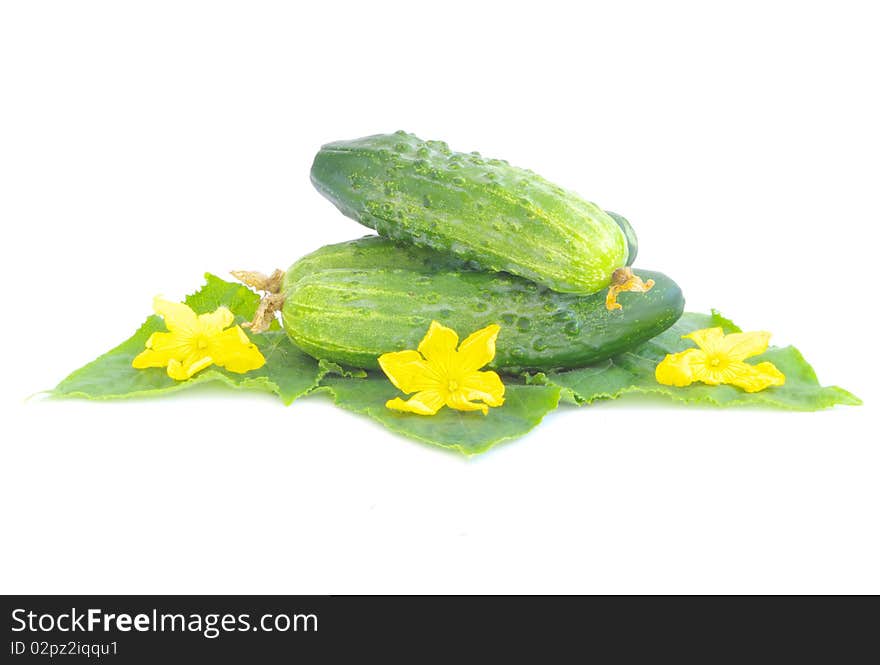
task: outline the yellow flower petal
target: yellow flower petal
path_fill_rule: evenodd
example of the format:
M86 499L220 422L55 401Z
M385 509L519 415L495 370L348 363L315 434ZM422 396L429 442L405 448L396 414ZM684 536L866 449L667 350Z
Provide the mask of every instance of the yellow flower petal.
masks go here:
M211 313L197 315L201 334L208 336L220 333L234 322L234 316L228 308L222 306Z
M655 378L659 384L682 387L692 384L695 379L692 367L692 361L703 358L704 353L697 349L690 349L674 354L667 355L655 368Z
M166 367L171 359L181 363L193 349L192 339L177 333L157 332L151 335L145 344L146 350L137 356L132 362L132 367L139 369L150 367Z
M469 401L465 395L460 391L456 391L447 394L445 401L446 405L454 409L464 411L480 411L487 416L489 407L486 404Z
M769 345L770 333L765 331L755 331L757 332L737 333L732 333L724 336L723 340L720 344L720 348L727 356L730 360L737 361L741 361L745 359L765 352Z
M166 367L168 375L175 380L186 380L212 364L216 364L234 372L244 373L265 365L265 358L239 326L227 327L234 323L234 315L227 307L218 307L214 312L198 315L187 305L168 301L158 295L154 300L154 311L162 317L169 332L154 332L145 343L146 349L132 360L132 366L137 369L152 367Z
M378 360L380 366L393 384L403 392L416 394L407 401L397 397L386 402L387 408L424 415L433 415L445 405L455 409L467 411L479 410L486 414L490 406L501 406L504 401L504 386L496 372L478 372L478 368L491 361L495 353L495 343L500 327L493 324L470 335L457 350L458 338L456 332L433 321L417 350L409 350L384 354Z
M724 335L722 327L715 327L698 330L686 335L683 335L682 338L692 340L703 350L707 352L714 352L720 350L719 348L723 343Z
M756 365L752 365L742 362L731 362L723 372L723 383L737 386L748 392L757 392L772 386L782 386L786 380L784 376L771 362L763 362Z
M182 362L175 359L170 360L167 367L167 373L170 378L180 381L187 380L200 371L211 365L213 361L210 356L196 356L186 361Z
M500 326L492 324L469 335L459 346L456 362L461 372L473 372L488 364L494 358L496 351L496 340L500 330Z
M424 359L418 351L412 350L387 353L378 358L379 365L392 383L405 394L433 388L437 388L440 384L440 378L433 368Z
M168 362L166 370L169 377L177 381L183 381L188 379L191 375L187 374L186 370L180 361L175 359L172 359Z
M442 408L445 402L443 394L438 390L424 390L413 395L410 399L405 401L398 397L386 402L386 407L390 409L405 412L409 412L421 415L434 415Z
M777 386L781 386L785 384L786 378L784 374L771 362L766 361L753 365L754 369L773 380L773 382L769 385Z
M720 326L696 331L684 336L696 342L700 348L669 355L655 367L655 379L663 385L686 386L696 381L709 385L726 384L736 386L748 392L756 392L772 386L782 386L785 382L785 377L772 363L764 362L753 365L743 362L746 358L763 353L768 348L770 333L764 331L724 334Z
M150 349L146 349L134 358L132 362L132 367L136 369L143 369L153 367L166 367L171 357L167 352L158 352Z
M146 348L161 353L165 353L172 357L182 360L193 348L193 338L184 334L165 332L157 332L152 334L145 344Z
M260 351L249 339L242 329L238 326L234 326L209 338L207 344L207 352L216 364L236 373L244 373L262 367L265 363L265 359Z
M497 373L493 371L484 371L482 372L475 372L465 376L461 383L460 392L467 400L482 401L492 407L501 406L504 402L505 387Z
M433 365L435 369L448 371L454 364L454 356L458 340L458 336L455 331L442 325L433 320L425 336L418 346L418 351Z
M174 332L180 332L192 335L196 334L198 327L198 318L194 311L188 306L182 303L176 303L167 300L157 295L154 299L153 306L155 313L162 317L169 331Z

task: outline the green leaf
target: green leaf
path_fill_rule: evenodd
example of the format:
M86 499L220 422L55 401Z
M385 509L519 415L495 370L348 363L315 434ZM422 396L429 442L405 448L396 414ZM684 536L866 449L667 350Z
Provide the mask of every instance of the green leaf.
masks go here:
M382 375L371 373L365 378L325 377L320 390L330 392L336 404L344 409L368 416L394 432L423 442L458 451L466 455L482 453L498 443L522 436L539 424L545 415L558 406L560 390L553 386L506 385L505 403L501 407L491 408L486 416L479 412L462 412L444 408L434 416L424 416L393 411L385 406L386 401L398 395L392 384Z
M343 377L356 378L363 378L367 377L367 372L362 369L348 367L340 365L334 362L323 359L319 359L318 363L323 374L335 374Z
M708 319L704 321L706 315L692 313L686 314L694 318L694 322L705 321L704 327L721 327L726 334L742 332L742 329L731 320L723 316L719 311L712 309Z
M234 388L265 391L276 394L287 404L316 387L328 368L320 368L317 362L294 346L276 324L274 329L262 334L250 334L251 338L266 358L266 363L262 368L243 374L236 374L215 366L203 370L187 381L179 382L169 378L163 368L134 369L130 366L133 358L144 349L145 342L152 333L165 330L164 323L160 317L154 315L149 317L133 336L99 358L69 375L51 393L57 397L76 397L92 399L114 399L164 394L211 382L217 382ZM187 297L185 302L198 313L208 313L223 305L227 306L236 317L237 324L252 318L259 301L259 296L243 285L228 282L210 274L206 274L206 284L197 292Z
M686 312L677 323L667 331L636 348L597 365L571 371L535 375L527 378L527 382L534 384L555 385L563 389L563 399L580 404L590 403L595 400L615 398L630 394L654 394L677 401L722 407L733 406L766 406L792 410L813 411L839 404L858 405L862 402L854 395L837 386L821 387L814 371L797 349L791 346L782 348L772 347L762 355L749 359L750 364L770 360L786 377L785 385L754 393L748 393L734 386L694 384L683 388L661 385L655 380L654 369L667 354L679 352L693 346L689 341L680 339L682 335L703 328L720 326L728 333L741 330L714 310L711 315Z

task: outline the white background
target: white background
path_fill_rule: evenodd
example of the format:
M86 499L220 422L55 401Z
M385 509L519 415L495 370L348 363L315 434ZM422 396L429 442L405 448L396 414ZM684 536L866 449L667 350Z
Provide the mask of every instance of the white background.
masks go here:
M646 3L554 3L6 2L0 9L0 215L3 274L0 592L255 592L880 592L878 400L878 154L877 20L867 2ZM814 413L695 409L632 401L556 411L534 433L471 460L400 438L317 397L285 407L269 396L206 391L171 398L112 403L26 399L127 337L149 312L154 293L180 297L200 284L203 271L285 267L305 252L367 232L320 197L309 183L310 159L323 142L401 129L528 167L631 219L640 237L640 266L666 271L684 287L692 311L718 307L747 329L769 329L777 344L796 343L826 382L845 386L866 404Z

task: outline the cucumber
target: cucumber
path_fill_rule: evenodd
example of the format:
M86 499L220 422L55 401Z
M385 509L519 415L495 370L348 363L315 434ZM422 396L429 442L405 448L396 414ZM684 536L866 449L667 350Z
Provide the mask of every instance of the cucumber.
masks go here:
M619 214L611 211L606 211L608 215L613 218L625 235L627 246L627 253L626 266L632 266L637 255L638 247L638 241L634 229L626 218Z
M287 271L282 287L282 321L287 334L299 348L316 358L365 369L378 369L377 357L383 353L416 348L433 319L454 329L463 337L494 322L501 326L493 368L509 372L571 368L598 362L646 341L671 326L682 314L684 303L681 291L674 281L659 272L639 271L646 278L655 279L655 286L645 294L622 293L623 310L607 311L602 293L585 296L559 293L513 275L469 270L432 250L410 246L401 247L388 240L373 236L322 248L300 260Z
M381 236L455 255L459 260L488 271L502 271L514 274L560 292L591 294L609 285L614 270L628 263L628 234L614 218L599 207L533 173L496 159L485 159L477 153L464 154L451 151L444 142L422 140L411 134L401 132L327 144L317 153L310 173L314 186L344 214L377 231Z
M454 257L423 248L393 242L373 235L357 239L325 246L300 258L287 271L283 279L282 292L286 293L300 279L312 273L335 269L356 270L379 268L410 270L420 272L467 270L467 265Z

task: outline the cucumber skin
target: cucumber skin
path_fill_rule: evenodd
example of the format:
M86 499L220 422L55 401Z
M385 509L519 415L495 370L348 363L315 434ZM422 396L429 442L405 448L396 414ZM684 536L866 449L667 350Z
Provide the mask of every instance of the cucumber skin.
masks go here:
M317 153L310 173L314 186L344 214L377 231L382 236L452 254L478 268L515 274L560 292L590 294L608 286L613 271L627 263L627 238L618 223L599 207L529 171L508 165L506 161L453 152L441 141L424 141L410 133L401 132L327 144Z
M627 219L620 214L610 211L605 212L614 219L625 235L627 246L627 253L626 266L632 266L638 253L638 240L635 231Z
M377 357L383 353L416 348L433 319L454 329L462 337L495 322L501 325L493 368L506 371L568 369L599 362L648 340L671 326L682 314L685 303L678 285L663 274L639 270L640 275L657 283L648 293L621 293L622 310L607 311L604 292L586 296L558 293L512 275L466 270L431 250L409 246L400 247L388 240L373 236L325 247L301 259L288 270L282 289L286 297L282 311L283 325L289 337L299 348L316 358L365 369L378 369Z

